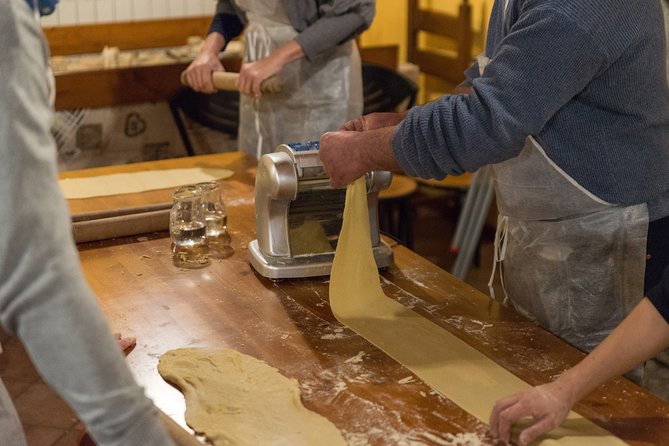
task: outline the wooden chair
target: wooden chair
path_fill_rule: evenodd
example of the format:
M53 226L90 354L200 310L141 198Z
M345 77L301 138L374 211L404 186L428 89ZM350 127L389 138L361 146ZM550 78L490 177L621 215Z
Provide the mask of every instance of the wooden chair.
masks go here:
M455 16L431 10L421 6L420 0L409 0L408 19L408 60L419 66L423 73L441 79L453 87L459 84L465 79L464 72L472 63L474 33L472 29L472 7L467 0L463 0ZM418 202L427 205L431 202L449 200L452 207L461 208L473 177L469 172L457 177L450 176L442 180L428 180L418 179ZM443 47L428 43L431 40L443 43Z
M441 79L454 86L464 81L464 71L472 62L473 41L472 18L472 9L467 0L463 0L459 7L458 15L454 16L420 7L420 0L409 0L408 21L408 60L419 66L422 72ZM457 177L449 176L443 180L428 180L418 179L420 195L432 197L443 195L445 200L454 195L455 201L451 204L461 205L471 182L472 174L466 173ZM441 42L446 42L446 49L428 45L424 41L430 36L439 38Z
M463 0L459 7L458 15L454 16L420 7L420 0L409 0L408 17L409 22L408 33L408 61L419 66L422 72L441 78L452 84L459 84L464 78L463 72L472 62L473 33L472 28L472 9L467 0ZM448 53L444 48L429 47L422 44L421 34L433 35L450 42L449 47L455 48L455 54Z
M172 115L186 150L190 156L195 154L191 140L182 115L201 125L227 134L234 138L237 137L239 122L239 111L240 93L236 91L228 91L222 90L212 94L199 93L189 88L183 88L168 101Z
M393 179L389 188L379 193L379 227L381 231L391 236L404 245L413 250L413 219L414 221L412 198L417 189L417 182L412 178L402 175L393 175Z
M406 110L410 108L415 104L418 88L416 84L398 72L389 68L377 64L362 62L362 69L363 91L363 114L367 114L375 112L397 112Z

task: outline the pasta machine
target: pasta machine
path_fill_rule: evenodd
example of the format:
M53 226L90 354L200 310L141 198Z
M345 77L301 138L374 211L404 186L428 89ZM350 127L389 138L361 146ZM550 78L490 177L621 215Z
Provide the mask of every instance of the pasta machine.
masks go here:
M272 279L295 278L329 275L343 219L346 190L332 188L318 155L319 143L315 141L302 144L282 144L272 153L263 155L259 161L255 186L256 239L248 245L250 264L262 275ZM393 261L392 249L380 238L378 219L378 193L390 185L392 174L386 171L373 171L366 175L371 242L375 259L379 268L389 267Z

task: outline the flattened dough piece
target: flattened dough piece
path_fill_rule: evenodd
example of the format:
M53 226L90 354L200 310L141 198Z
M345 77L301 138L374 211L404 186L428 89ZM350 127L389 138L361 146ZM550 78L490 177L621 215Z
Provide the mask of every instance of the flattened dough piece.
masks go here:
M307 409L302 405L298 382L281 375L278 370L259 360L231 349L182 348L168 351L159 359L158 370L163 378L178 387L184 394L186 401L185 422L199 434L203 434L216 446L251 446L263 445L310 446L315 445L332 446L347 445L341 433L330 421L318 414Z
M377 267L372 253L365 182L363 177L348 187L342 228L331 273L329 295L331 308L337 319L416 374L425 382L481 421L486 422L495 401L513 392L529 388L529 385L451 333L385 295L381 287ZM542 437L532 445L591 446L620 446L626 443L572 411L563 425Z
M172 169L103 175L91 177L61 179L59 183L66 199L76 199L132 193L161 189L171 188L187 184L210 181L228 178L234 173L227 169L220 169L195 167L193 168Z

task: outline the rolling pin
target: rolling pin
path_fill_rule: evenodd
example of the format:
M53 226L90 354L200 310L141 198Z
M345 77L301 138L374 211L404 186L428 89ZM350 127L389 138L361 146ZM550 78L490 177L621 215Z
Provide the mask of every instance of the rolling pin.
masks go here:
M72 225L73 235L76 243L88 242L167 230L169 226L171 203L161 203L153 205L94 212L79 214L72 216Z
M234 91L239 90L239 73L222 71L214 71L212 74L212 81L216 90L221 90ZM272 76L261 83L261 91L264 93L279 93L282 89L282 85L279 79L275 76ZM183 71L180 77L182 85L189 86L188 81L184 72Z

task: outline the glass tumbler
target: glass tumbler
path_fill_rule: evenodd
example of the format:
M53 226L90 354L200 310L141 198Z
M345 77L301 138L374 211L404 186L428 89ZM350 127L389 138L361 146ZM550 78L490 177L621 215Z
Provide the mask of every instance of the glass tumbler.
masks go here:
M208 248L206 238L206 225L202 200L202 195L199 188L195 186L185 186L176 190L173 194L173 204L170 214L170 234L172 241L173 262L175 266L187 268L198 268L206 266L209 262L208 255Z
M206 225L206 236L209 249L209 253L211 257L227 257L227 253L230 242L230 237L227 231L227 215L224 203L221 194L221 186L219 182L215 181L199 183L195 186L199 189L202 196L202 203Z

